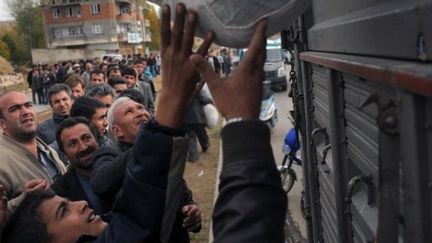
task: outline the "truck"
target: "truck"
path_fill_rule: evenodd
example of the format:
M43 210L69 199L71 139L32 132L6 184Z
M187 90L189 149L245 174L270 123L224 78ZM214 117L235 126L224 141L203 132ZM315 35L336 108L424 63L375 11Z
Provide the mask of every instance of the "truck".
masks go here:
M432 242L432 52L432 1L422 0L312 0L311 7L280 34L282 47L293 53L292 70L290 80L294 122L301 138L303 166L304 209L306 222L306 238L309 243L361 243Z

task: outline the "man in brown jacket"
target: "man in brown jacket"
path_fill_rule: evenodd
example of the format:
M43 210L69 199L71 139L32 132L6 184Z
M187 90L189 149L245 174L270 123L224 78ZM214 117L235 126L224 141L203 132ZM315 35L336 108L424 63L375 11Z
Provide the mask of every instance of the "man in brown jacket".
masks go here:
M0 182L4 187L4 195L8 200L8 210L13 211L18 205L22 198L25 183L33 179L42 179L37 183L33 183L32 188L39 189L48 182L50 184L59 176L66 172L65 164L60 160L56 151L51 148L36 136L38 123L36 113L32 103L25 94L17 91L10 91L0 96L0 127L3 133L0 137Z

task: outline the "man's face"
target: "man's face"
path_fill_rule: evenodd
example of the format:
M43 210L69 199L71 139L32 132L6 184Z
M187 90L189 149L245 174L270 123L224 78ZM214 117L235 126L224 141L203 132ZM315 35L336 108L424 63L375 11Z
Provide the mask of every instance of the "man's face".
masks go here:
M91 122L93 125L97 130L100 135L102 135L106 134L106 129L108 125L107 114L107 108L99 108L98 110L97 108L91 119Z
M102 74L98 74L94 73L95 74L92 74L90 83L94 85L101 84L105 83L104 76L104 74L100 73Z
M51 105L53 112L57 115L62 117L69 116L72 103L71 97L68 95L66 91L61 91L57 93L52 95L50 99L51 99Z
M139 63L135 65L135 69L136 69L138 74L142 74L144 71L146 67L146 64Z
M95 215L93 210L89 208L87 201L80 201L72 202L64 198L57 196L42 201L39 210L43 222L45 223L47 232L52 238L52 243L74 243L83 235L87 235L96 236L100 235L107 226L107 223L102 220L99 216Z
M114 85L115 92L117 96L123 91L127 89L128 89L127 84L118 84Z
M90 129L87 125L82 123L79 123L71 127L63 129L60 135L60 139L63 146L64 151L68 158L71 164L76 168L82 170L87 170L91 169L94 154L98 147L96 140Z
M114 112L114 123L112 128L111 128L115 136L121 141L129 143L133 143L138 133L140 125L144 123L149 121L151 117L142 104L132 101L127 101L118 105Z
M95 96L94 98L98 99L99 100L104 103L106 108L112 107L111 106L113 102L113 97L111 95L107 95L105 96Z
M20 92L11 92L1 97L0 102L0 106L3 117L4 118L0 118L0 126L3 131L5 135L16 140L20 142L26 142L31 140L36 136L37 128L37 118L36 113L33 106L33 103L28 100L27 96Z
M85 67L87 71L88 72L94 71L93 70L93 65L91 63L87 63Z
M110 77L114 76L121 77L121 71L120 70L116 68L116 69L111 70L110 75Z
M81 97L82 97L86 94L85 93L84 89L81 83L78 83L76 86L71 89L72 91L72 95L74 99Z
M132 75L123 75L123 77L127 82L128 89L129 88L133 88L133 87L136 83L136 77Z

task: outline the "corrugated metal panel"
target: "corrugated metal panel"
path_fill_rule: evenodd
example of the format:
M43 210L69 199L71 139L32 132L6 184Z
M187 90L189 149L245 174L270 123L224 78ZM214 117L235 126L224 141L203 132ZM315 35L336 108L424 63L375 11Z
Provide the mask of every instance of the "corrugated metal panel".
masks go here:
M353 219L352 223L354 228L353 232L353 236L354 242L372 242L375 237L378 219L378 211L376 206L372 206L367 204L367 195L364 190L359 192L355 195L353 197L352 211Z
M326 87L326 73L325 69L317 65L312 65L312 69L313 71L312 75L313 85L313 96L314 116L315 120L323 127L328 127L329 122L328 113L328 97Z
M347 145L348 158L352 161L355 166L361 171L363 175L373 175L376 183L378 176L378 139L379 129L376 123L377 109L377 105L370 105L360 109L361 104L371 95L378 93L393 99L394 93L387 87L382 87L368 81L360 79L351 75L343 74L344 85L345 109Z
M371 105L361 108L361 104L371 95L376 94L390 98L394 96L392 91L385 87L380 87L366 80L360 79L351 75L343 74L344 86L345 109L347 149L347 154L350 168L348 170L361 173L356 175L372 175L374 179L375 187L378 185L379 153L379 143L378 145L379 130L376 120L378 109L377 105ZM376 205L372 206L367 204L367 191L365 186L359 187L352 199L352 218L353 242L373 242L376 232L378 218Z
M325 242L338 242L338 235L336 209L335 194L333 168L333 164L331 158L331 152L328 153L326 157L326 163L322 164L324 147L327 145L322 132L313 137L317 159L319 190L320 209L322 224L322 235ZM327 77L328 77L326 69L317 65L312 65L313 99L314 120L315 128L329 128L329 113L327 85Z

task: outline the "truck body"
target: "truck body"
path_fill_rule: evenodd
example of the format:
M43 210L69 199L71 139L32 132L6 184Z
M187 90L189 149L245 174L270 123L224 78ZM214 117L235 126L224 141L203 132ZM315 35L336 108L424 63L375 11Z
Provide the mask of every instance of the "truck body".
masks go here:
M304 204L306 213L308 242L344 243L377 242L383 243L408 242L432 242L432 31L432 1L420 0L326 0L313 0L310 9L294 22L282 35L282 47L293 52L292 70L294 74L291 79L295 126L299 129L303 150L303 184L305 192Z

